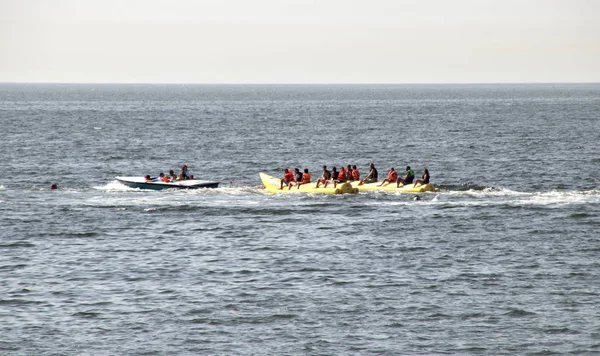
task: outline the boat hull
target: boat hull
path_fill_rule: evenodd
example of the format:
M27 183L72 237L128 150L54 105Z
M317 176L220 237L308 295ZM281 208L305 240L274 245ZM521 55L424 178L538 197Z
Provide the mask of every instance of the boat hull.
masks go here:
M299 188L296 186L292 186L291 189L284 185L283 189L280 189L280 179L261 172L260 177L267 192L272 193L306 193L329 194L354 194L358 193L358 189L347 183L338 184L334 189L332 182L328 184L327 188L324 188L322 184L316 189L316 183L301 184Z
M193 180L178 181L169 183L165 182L146 182L143 177L115 177L122 184L134 189L153 190L178 189L190 189L213 188L217 188L220 183L215 181Z
M379 186L381 182L370 183L366 183L362 185L359 185L359 181L355 181L350 183L352 186L359 189L359 191L385 191L403 193L412 193L431 192L435 192L440 190L432 184L424 184L426 185L418 184L414 188L412 183L405 186L396 187L396 183L387 183L383 186Z

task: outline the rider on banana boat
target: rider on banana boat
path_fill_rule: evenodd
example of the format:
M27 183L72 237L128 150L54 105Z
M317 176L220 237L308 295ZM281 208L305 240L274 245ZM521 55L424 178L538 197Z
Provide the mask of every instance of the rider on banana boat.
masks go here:
M358 170L356 165L353 165L352 168L351 172L352 180L355 181L360 181L360 171Z
M286 168L285 167L284 172L283 179L280 180L280 190L282 190L284 184L288 185L290 182L294 182L294 176L293 171L290 170Z
M318 188L320 183L321 183L325 184L327 181L331 179L331 173L328 171L326 166L323 166L323 171L322 176L319 180L318 178L317 181L316 188Z
M307 184L311 182L311 174L310 174L308 169L306 168L305 168L301 178L301 180L298 184L297 182L297 189L299 189L301 184Z
M378 173L373 163L371 163L369 167L370 167L370 171L368 175L364 179L360 181L359 185L362 185L366 183L373 183L378 181Z
M392 167L388 173L388 177L382 181L382 183L378 186L383 186L383 184L388 183L392 183L396 182L398 178L398 174L397 171L395 171L393 167Z
M297 185L299 186L302 179L302 174L298 168L295 168L294 171L294 181L288 183L288 190L291 189L291 186Z
M334 189L337 185L337 183L343 183L347 181L349 176L345 168L344 169L343 165L338 173L338 176L336 180L334 180Z
M326 181L323 186L325 189L330 182L334 182L334 186L335 186L335 182L338 178L339 172L338 172L336 167L333 167L332 170L331 175L331 179Z
M429 172L427 168L424 168L423 173L421 177L421 179L417 179L414 184L413 187L416 187L417 184L426 185L424 184L429 184L430 180L430 177Z
M406 185L413 183L414 177L414 171L411 170L410 166L407 166L406 169L406 173L404 177L400 179L397 180L397 187L401 186L399 184Z

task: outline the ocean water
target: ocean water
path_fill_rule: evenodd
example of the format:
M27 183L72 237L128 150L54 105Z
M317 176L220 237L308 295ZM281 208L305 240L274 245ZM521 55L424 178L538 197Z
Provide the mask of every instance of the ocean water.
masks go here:
M0 250L0 355L170 355L174 354L239 355L334 355L357 354L412 355L539 355L600 353L600 84L478 85L205 85L88 85L0 84ZM426 166L440 192L419 195L376 192L337 196L265 194L258 172L281 175L284 167L308 168L317 176L321 166L357 165L364 174L372 161L383 176L389 168L411 166L419 176ZM221 181L219 189L156 192L125 188L114 176L140 176L178 168L185 163L197 178Z

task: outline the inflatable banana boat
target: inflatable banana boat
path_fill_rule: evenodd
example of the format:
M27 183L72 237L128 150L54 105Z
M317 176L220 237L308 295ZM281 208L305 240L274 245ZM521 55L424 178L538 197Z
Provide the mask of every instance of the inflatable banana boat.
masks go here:
M267 192L272 193L307 193L330 194L356 194L360 190L349 183L339 183L334 189L333 183L329 183L325 189L321 183L318 189L316 186L316 182L305 184L299 186L293 186L289 189L285 184L281 190L280 187L280 179L261 172L260 177Z

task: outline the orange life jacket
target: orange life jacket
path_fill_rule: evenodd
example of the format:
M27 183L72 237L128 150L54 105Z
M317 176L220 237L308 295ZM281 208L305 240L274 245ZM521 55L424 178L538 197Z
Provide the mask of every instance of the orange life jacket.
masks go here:
M301 183L306 184L306 183L310 183L311 175L310 173L303 173L302 178L302 179Z
M342 168L339 172L338 175L338 180L343 181L341 180L346 180L346 170Z
M353 180L357 180L356 181L360 180L360 171L358 169L354 169L351 174L352 174L352 175Z
M164 176L160 179L164 182L168 182L169 181L167 177L165 176Z
M284 180L288 182L290 182L294 181L294 174L291 170L284 174Z
M397 180L398 176L398 175L397 171L390 171L388 175L388 180L392 182Z

